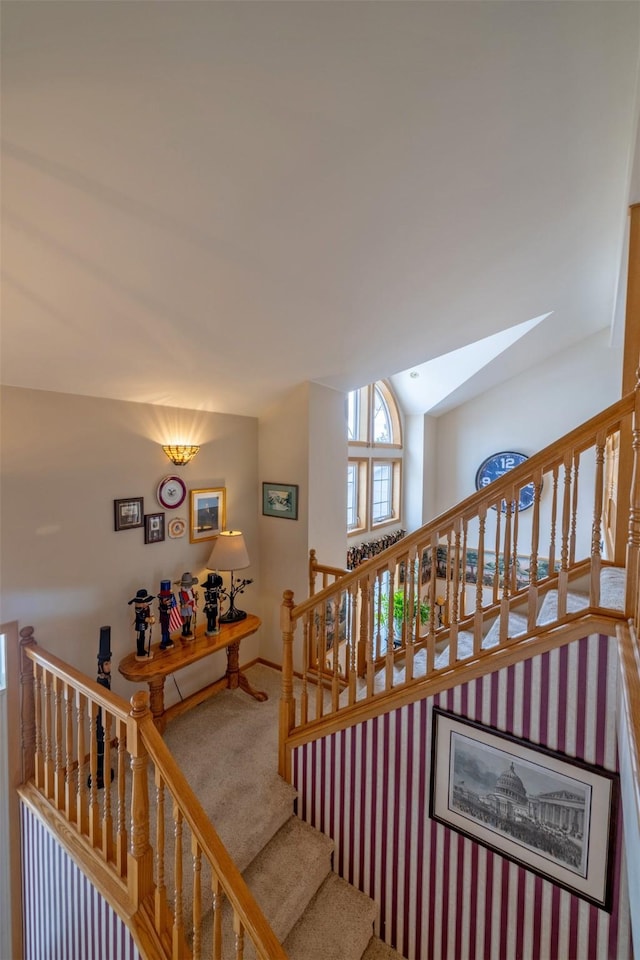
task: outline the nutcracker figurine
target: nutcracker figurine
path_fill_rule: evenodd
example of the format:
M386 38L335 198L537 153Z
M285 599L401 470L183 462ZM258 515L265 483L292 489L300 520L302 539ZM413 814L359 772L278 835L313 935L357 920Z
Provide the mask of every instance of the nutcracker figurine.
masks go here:
M197 613L197 603L198 597L197 593L193 591L192 587L198 584L198 578L192 577L190 572L185 572L182 576L181 580L173 582L180 587L178 594L178 599L182 621L182 638L187 639L194 637L195 623L192 631L192 619L195 620Z
M134 628L137 634L137 645L136 660L150 659L153 655L150 648L151 644L151 631L149 634L149 644L145 650L146 631L155 623L155 619L152 615L150 605L154 598L144 589L139 589L135 597L128 601L129 605L134 604L135 617L134 622Z
M107 689L111 688L111 669L110 626L102 626L100 630L99 648L98 655L97 683ZM98 708L96 719L97 763L96 785L98 789L104 789L104 747L105 733L102 721L102 708ZM111 782L114 778L114 772L111 768L110 773ZM91 787L91 775L89 775L87 786Z
M157 595L158 603L160 628L161 632L161 641L158 649L163 650L173 648L174 644L170 637L171 630L172 608L176 606L175 598L171 589L171 580L162 580L160 584L160 593Z
M207 628L205 632L208 637L219 634L219 622L218 618L219 606L218 600L220 590L223 584L223 579L218 573L209 573L207 579L200 584L204 589L206 602L204 608L204 612L207 618Z

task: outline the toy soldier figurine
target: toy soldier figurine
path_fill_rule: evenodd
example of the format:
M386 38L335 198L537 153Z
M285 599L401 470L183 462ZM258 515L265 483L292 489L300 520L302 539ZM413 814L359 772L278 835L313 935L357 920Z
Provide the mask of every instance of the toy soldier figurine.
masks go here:
M193 638L193 633L191 628L192 618L196 616L196 611L197 597L192 588L194 584L198 584L197 577L192 577L190 572L184 572L180 581L174 581L175 585L179 585L178 597L182 622L182 638Z
M204 612L207 617L207 628L205 632L208 637L219 634L218 609L218 600L220 588L222 587L223 581L222 577L216 573L209 573L207 579L200 585L204 587L206 603L204 607Z
M175 603L175 599L171 590L171 584L170 580L162 580L160 586L160 591L157 596L159 609L159 618L161 634L160 650L173 648L174 644L170 637L171 627L171 611L172 607Z
M108 689L111 687L111 660L110 637L110 626L102 626L100 630L99 650L97 659L98 663L97 679L97 683Z
M111 685L111 667L110 626L102 626L100 630L100 636L98 658L97 683L110 690ZM104 789L104 740L105 734L102 722L102 711L100 707L97 712L96 725L97 751L97 767L96 784L98 789ZM112 768L110 775L112 782L114 778L114 772ZM91 776L89 776L87 785L91 786Z
M146 630L155 622L155 618L151 614L150 602L155 598L144 589L139 589L135 597L128 601L129 605L134 604L135 616L134 625L137 635L137 647L136 660L149 659L153 656L150 649L150 641L148 649L145 649L145 640Z

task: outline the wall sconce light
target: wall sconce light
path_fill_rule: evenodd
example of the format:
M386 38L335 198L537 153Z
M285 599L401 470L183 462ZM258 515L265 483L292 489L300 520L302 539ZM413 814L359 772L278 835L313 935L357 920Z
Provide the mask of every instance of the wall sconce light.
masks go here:
M199 445L163 445L162 449L170 460L177 466L183 465L191 461L200 449Z

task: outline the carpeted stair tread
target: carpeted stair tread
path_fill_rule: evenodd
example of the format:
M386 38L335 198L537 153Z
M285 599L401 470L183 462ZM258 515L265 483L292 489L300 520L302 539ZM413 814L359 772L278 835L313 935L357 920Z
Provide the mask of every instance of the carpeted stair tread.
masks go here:
M542 625L556 621L558 617L558 590L550 590L546 593L538 614L536 621L537 625ZM588 607L588 597L579 593L569 591L567 594L566 613L572 613L577 612Z
M284 942L284 948L291 960L360 960L371 939L378 908L371 899L347 883L334 873L330 873L300 919Z
M277 775L278 726L272 721L264 723L267 712L264 704L257 701L240 689L226 690L168 724L164 734L164 739L239 869L243 871L291 815L296 789ZM253 681L257 689L268 689L270 706L277 704L280 687L268 675L276 672L260 666L252 670ZM260 737L247 737L247 730L253 726L260 730Z
M465 660L473 655L474 634L470 631L460 631L458 635L457 650L457 661ZM509 614L508 635L512 637L525 632L527 627L527 617L516 612ZM499 644L500 628L500 618L496 618L482 640L481 649L488 649ZM436 656L434 664L437 670L451 665L449 661L450 657L449 644Z
M599 607L616 610L624 610L624 600L626 571L620 568L607 566L602 569L600 575L600 596ZM537 625L543 625L557 620L558 604L558 591L554 589L546 592L537 617ZM575 613L588 607L589 603L588 594L573 590L567 592L567 613Z
M244 872L244 878L280 941L285 939L330 872L334 844L331 839L292 815Z
M457 660L461 660L470 657L473 653L473 646L474 636L472 632L468 631L460 631L458 635L457 650ZM441 669L450 665L450 650L448 642L446 646L435 658L434 665L436 669Z
M373 936L367 948L362 956L362 960L404 960L401 954L378 938Z
M621 611L624 610L626 579L626 569L612 566L606 566L601 569L600 580L600 588L601 592L600 601L600 606Z
M508 618L508 624L507 633L508 637L514 637L526 632L528 623L527 616L516 612L510 612ZM482 644L482 649L488 649L498 644L500 637L500 616L493 623L483 639Z

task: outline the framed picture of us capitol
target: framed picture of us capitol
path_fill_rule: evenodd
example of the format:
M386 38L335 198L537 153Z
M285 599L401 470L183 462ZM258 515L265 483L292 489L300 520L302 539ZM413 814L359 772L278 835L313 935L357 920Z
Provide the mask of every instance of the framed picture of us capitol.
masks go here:
M434 707L433 715L430 817L604 909L610 910L613 849L618 790L617 774Z

